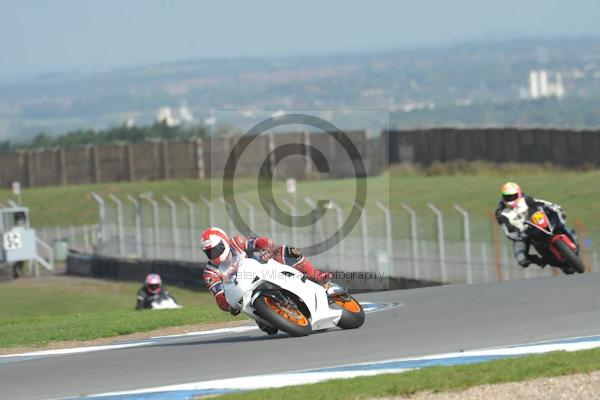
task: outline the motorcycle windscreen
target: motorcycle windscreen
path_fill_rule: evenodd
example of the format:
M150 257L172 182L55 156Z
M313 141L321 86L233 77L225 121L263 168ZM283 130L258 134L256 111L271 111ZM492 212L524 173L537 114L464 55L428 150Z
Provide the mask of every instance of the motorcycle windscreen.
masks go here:
M235 283L239 266L239 262L244 258L240 255L235 255L232 253L227 259L220 263L219 270L222 275L223 279L223 283L227 284L228 283Z

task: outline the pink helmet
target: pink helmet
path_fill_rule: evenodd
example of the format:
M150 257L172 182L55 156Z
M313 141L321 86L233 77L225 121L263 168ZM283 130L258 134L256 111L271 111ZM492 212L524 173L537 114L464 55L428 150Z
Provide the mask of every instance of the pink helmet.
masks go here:
M202 236L202 242L201 247L209 260L216 265L217 265L226 260L231 253L231 241L224 231L214 226L203 231Z
M152 294L156 294L160 292L161 290L161 286L162 282L161 278L158 274L154 273L148 274L145 280L145 285L147 289L148 292Z
M524 197L520 186L513 182L508 182L501 186L500 192L501 191L503 203L508 207L513 208L517 207L520 199Z

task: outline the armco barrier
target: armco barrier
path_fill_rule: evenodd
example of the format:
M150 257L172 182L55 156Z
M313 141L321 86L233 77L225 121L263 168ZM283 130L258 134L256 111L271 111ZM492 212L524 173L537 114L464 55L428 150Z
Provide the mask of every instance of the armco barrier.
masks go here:
M81 276L124 281L142 282L148 273L158 273L166 284L172 284L191 287L199 289L206 289L201 278L206 264L178 261L130 259L123 259L70 252L67 258L67 266L66 271L67 275ZM398 278L389 278L389 289L405 289L439 285L438 282ZM362 292L370 290L363 285L355 285L351 282L339 282L353 292ZM374 288L374 290L381 289L381 287Z
M200 288L205 288L203 283L202 276L205 265L202 263L196 263L177 261L129 259L123 259L99 256L70 252L67 258L67 263L66 274L71 275L82 276L124 281L142 282L148 273L158 273L165 283Z

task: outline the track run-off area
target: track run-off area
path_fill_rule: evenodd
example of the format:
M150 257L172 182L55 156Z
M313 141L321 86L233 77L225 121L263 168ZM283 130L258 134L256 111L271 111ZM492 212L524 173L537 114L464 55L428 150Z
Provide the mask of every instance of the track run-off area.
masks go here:
M0 357L0 399L74 398L97 395L101 398L120 399L128 398L147 399L163 397L185 400L198 395L320 381L326 379L400 371L432 365L446 365L483 361L496 358L556 350L576 350L600 346L600 300L600 274L576 275L473 285L456 285L397 291L374 292L356 296L368 312L365 323L360 329L346 331L335 329L296 339L285 334L269 337L251 324L217 330L154 338L132 342L117 342L108 346L44 351Z

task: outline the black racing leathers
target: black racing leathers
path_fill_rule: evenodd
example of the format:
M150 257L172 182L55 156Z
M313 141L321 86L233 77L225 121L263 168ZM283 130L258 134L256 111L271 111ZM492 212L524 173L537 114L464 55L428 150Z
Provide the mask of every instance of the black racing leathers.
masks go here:
M174 297L170 293L170 292L163 287L161 288L159 293L155 294L148 293L145 286L142 286L137 293L137 300L135 310L152 309L152 302L161 298L169 298L169 297L175 301Z

